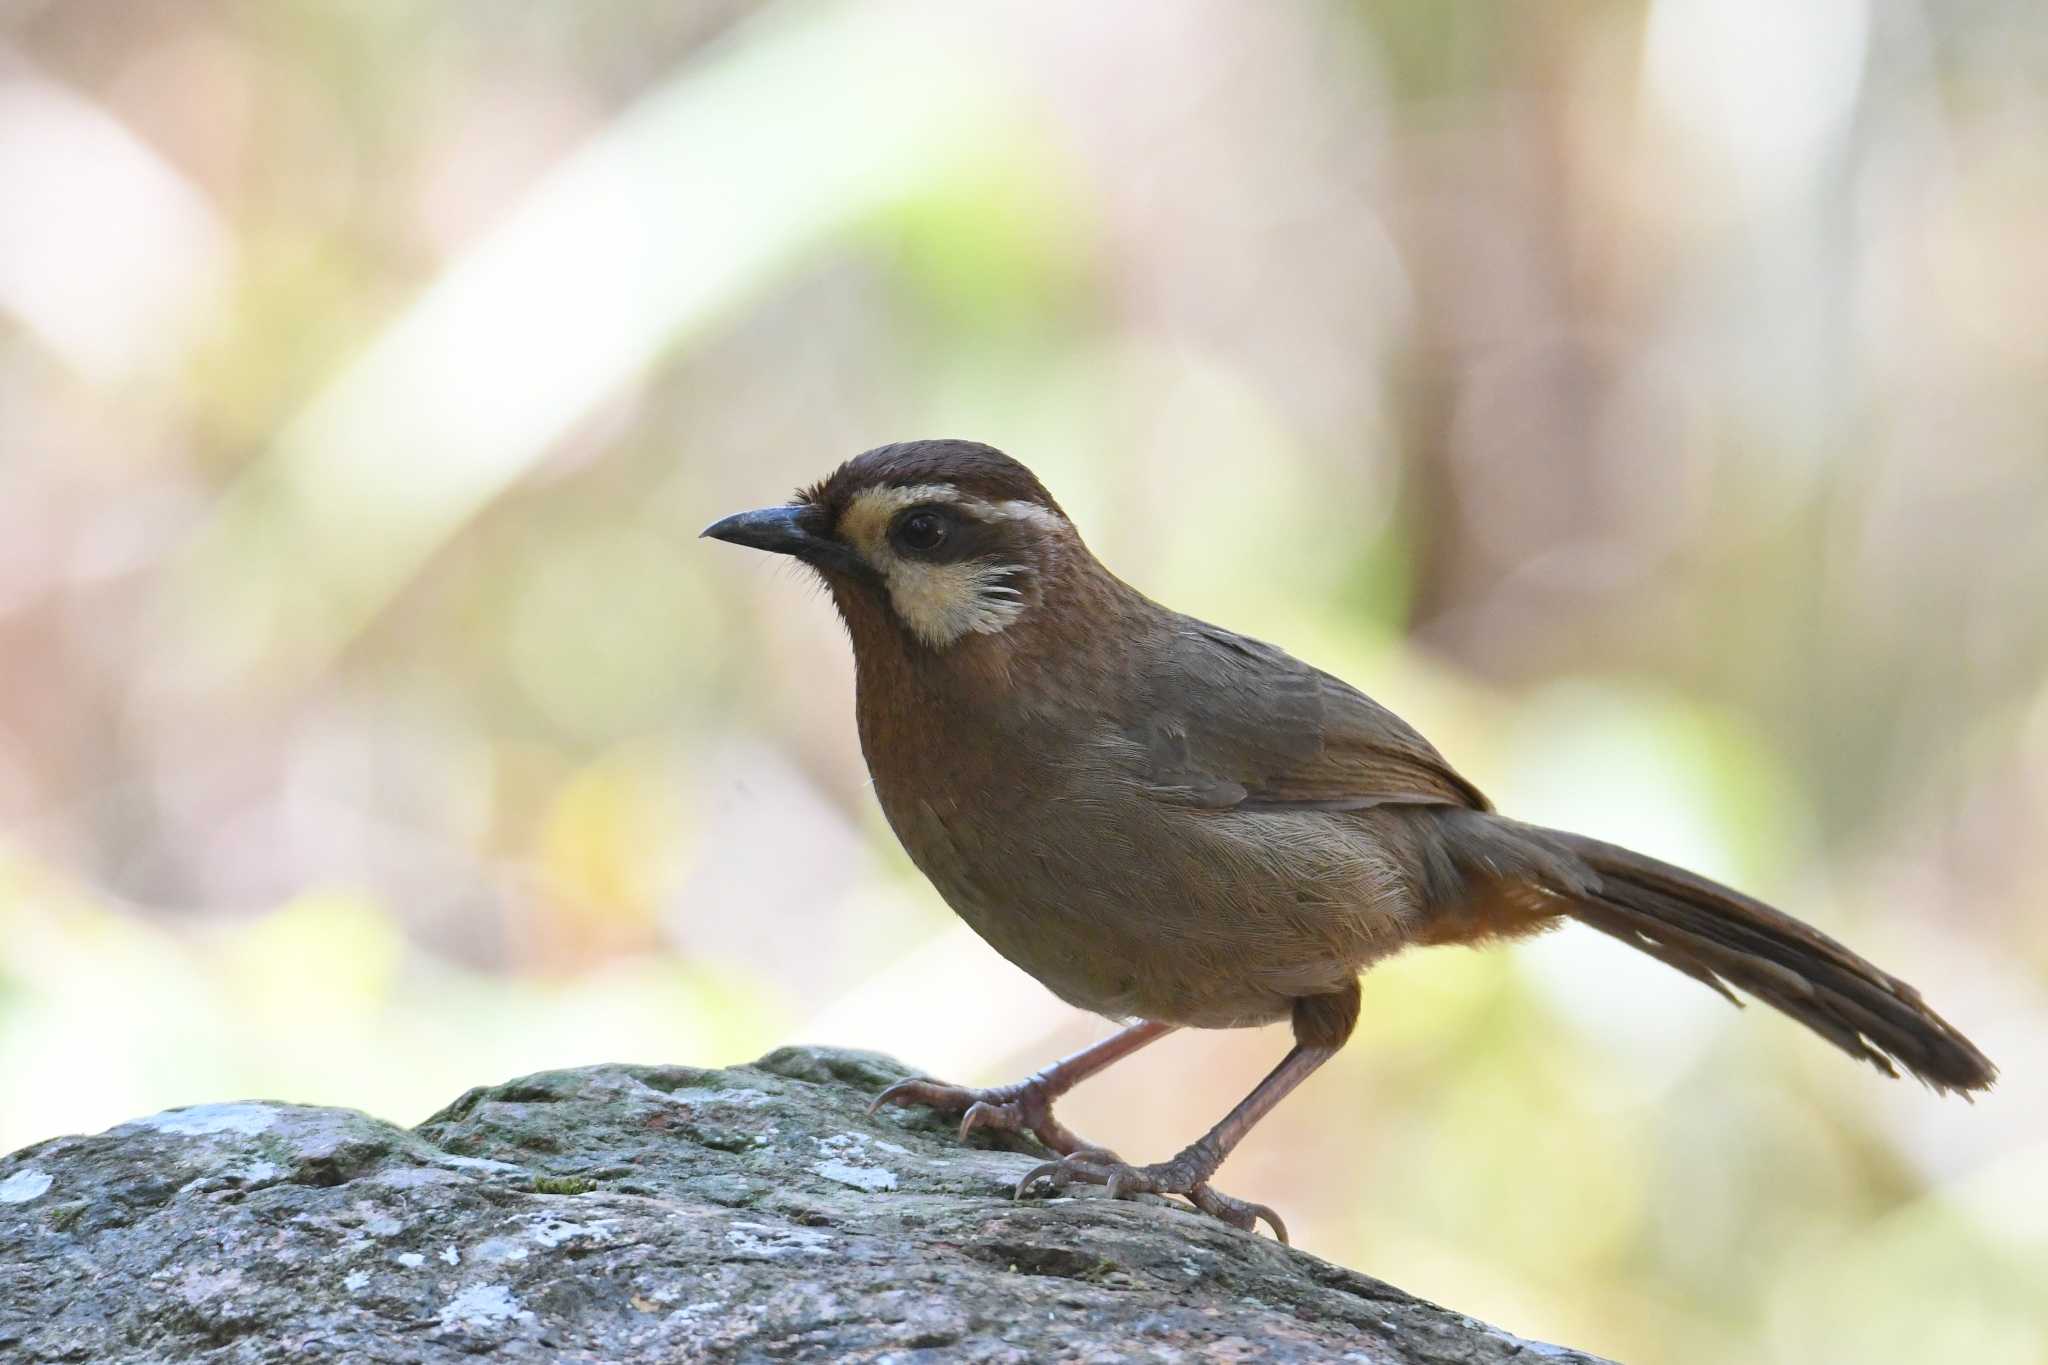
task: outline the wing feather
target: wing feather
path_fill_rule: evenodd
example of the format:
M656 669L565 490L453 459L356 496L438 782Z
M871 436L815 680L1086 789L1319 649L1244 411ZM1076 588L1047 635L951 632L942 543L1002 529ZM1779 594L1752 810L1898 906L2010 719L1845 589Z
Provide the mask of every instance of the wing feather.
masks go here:
M1490 803L1407 723L1354 688L1273 646L1188 618L1178 618L1151 666L1130 728L1149 765L1147 791L1157 799L1211 809L1359 809L1388 804L1429 804L1491 809Z

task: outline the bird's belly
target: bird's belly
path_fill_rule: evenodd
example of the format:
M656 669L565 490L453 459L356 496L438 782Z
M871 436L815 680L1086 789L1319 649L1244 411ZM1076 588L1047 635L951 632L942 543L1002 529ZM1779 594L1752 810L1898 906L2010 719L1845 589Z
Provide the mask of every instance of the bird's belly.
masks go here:
M960 917L998 952L1070 1004L1116 1018L1142 1018L1194 1027L1235 1027L1284 1018L1294 999L1341 989L1372 961L1406 942L1405 891L1369 839L1319 813L1310 817L1228 814L1145 807L1119 822L1056 809L984 824L920 801L917 810L890 815L913 858Z

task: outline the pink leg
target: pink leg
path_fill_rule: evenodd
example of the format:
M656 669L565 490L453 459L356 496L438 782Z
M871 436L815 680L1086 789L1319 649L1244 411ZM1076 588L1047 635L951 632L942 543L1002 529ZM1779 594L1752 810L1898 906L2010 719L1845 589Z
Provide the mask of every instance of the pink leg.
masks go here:
M1059 1123L1052 1113L1052 1103L1082 1081L1174 1030L1175 1026L1147 1021L1138 1023L1058 1061L1018 1083L990 1089L969 1089L922 1078L901 1081L887 1088L870 1104L870 1115L886 1104L926 1106L947 1114L962 1113L960 1135L963 1140L979 1127L1032 1134L1048 1148L1065 1156L1080 1151L1101 1151Z
M1113 1199L1141 1193L1182 1195L1209 1214L1248 1231L1263 1216L1283 1243L1288 1239L1284 1224L1272 1209L1226 1196L1208 1184L1212 1176L1247 1133L1287 1095L1338 1051L1355 1024L1360 1003L1356 983L1346 992L1296 1001L1294 1012L1295 1046L1277 1067L1207 1133L1168 1161L1135 1168L1105 1152L1085 1150L1069 1153L1028 1173L1016 1188L1020 1198L1041 1179L1056 1193L1075 1181L1104 1185Z

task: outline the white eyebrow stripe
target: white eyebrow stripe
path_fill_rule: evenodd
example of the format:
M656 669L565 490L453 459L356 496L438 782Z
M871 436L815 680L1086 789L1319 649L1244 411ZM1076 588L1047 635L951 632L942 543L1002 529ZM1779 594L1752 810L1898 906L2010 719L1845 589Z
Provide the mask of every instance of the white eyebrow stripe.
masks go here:
M990 519L1029 522L1047 529L1055 528L1062 524L1062 519L1057 514L1037 503L1028 500L1016 499L995 503L974 499L961 499L959 504L963 509Z
M872 555L879 553L890 521L901 511L920 504L950 505L987 522L1007 521L1028 523L1042 530L1054 530L1064 526L1064 519L1057 513L1036 502L1024 499L992 501L967 496L951 484L928 483L911 485L873 487L856 494L840 521L839 531L847 539Z
M904 507L923 502L957 503L963 501L960 491L951 484L928 484L885 487L868 490L870 494L894 507Z

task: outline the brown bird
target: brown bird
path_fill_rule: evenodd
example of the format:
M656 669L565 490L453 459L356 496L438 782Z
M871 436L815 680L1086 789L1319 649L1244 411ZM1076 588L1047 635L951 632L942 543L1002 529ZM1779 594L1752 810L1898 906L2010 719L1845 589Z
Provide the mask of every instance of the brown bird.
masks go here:
M1910 987L1799 920L1695 874L1610 844L1505 818L1413 728L1357 690L1272 646L1164 608L1114 576L1091 553L1055 500L1026 467L985 444L936 439L874 448L784 505L728 517L703 535L797 558L821 575L852 637L859 736L884 813L909 855L954 910L996 950L1071 1004L1128 1023L1122 1031L1014 1085L980 1091L922 1079L893 1085L875 1100L962 1114L962 1137L980 1126L1030 1132L1061 1157L1031 1172L1017 1189L1099 1182L1113 1195L1172 1193L1243 1229L1262 1216L1286 1239L1273 1211L1217 1192L1209 1180L1249 1129L1345 1043L1359 1015L1359 974L1404 947L1520 937L1570 917L1621 940L1735 1000L1733 985L1892 1076L1899 1065L1938 1091L1970 1092L1992 1084L1994 1066ZM1174 1029L1259 1026L1290 1018L1295 1046L1228 1116L1169 1161L1136 1167L1074 1135L1052 1116L1053 1101L1081 1081Z

